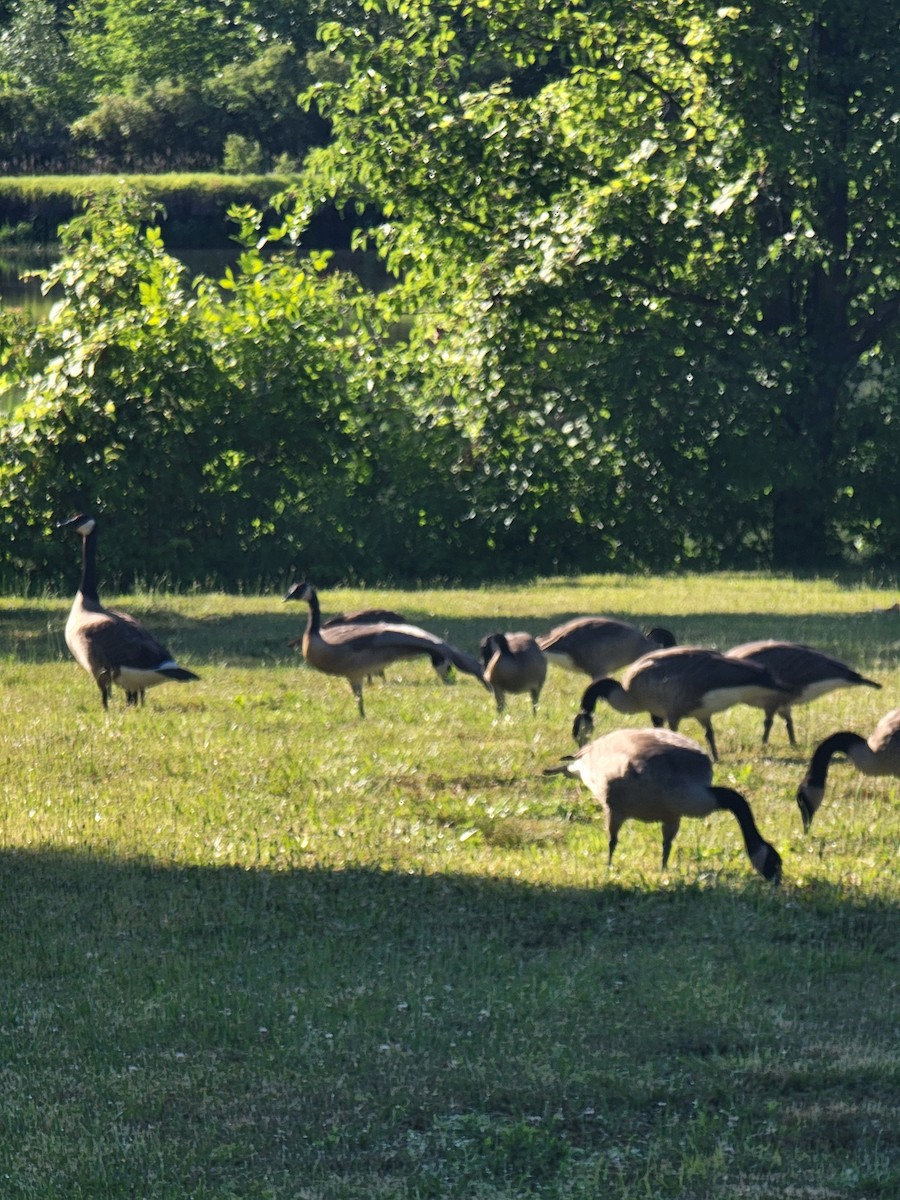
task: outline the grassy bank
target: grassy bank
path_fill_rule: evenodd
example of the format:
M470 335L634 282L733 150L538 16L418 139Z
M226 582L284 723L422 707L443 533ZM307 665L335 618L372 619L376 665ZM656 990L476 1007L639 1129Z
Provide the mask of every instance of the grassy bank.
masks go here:
M161 224L168 248L220 246L227 244L234 228L226 216L231 206L249 204L265 212L273 196L288 189L296 180L292 175L240 175L212 173L171 173L154 175L16 176L0 177L0 244L45 244L57 242L59 227L81 212L90 199L129 187L163 209ZM337 213L325 212L313 219L307 239L308 245L334 247L347 245L349 235Z
M471 650L490 628L542 630L571 614L601 611L672 628L678 640L726 646L757 636L787 636L832 650L883 683L883 691L839 692L795 712L800 750L791 750L779 725L763 751L759 711L736 708L715 722L722 758L715 777L746 792L762 831L784 857L784 885L774 889L753 873L728 814L683 824L667 874L659 871L659 827L626 824L611 871L601 822L577 784L540 774L573 748L568 731L584 681L552 669L538 718L515 696L504 719L473 680L442 688L427 663L399 666L367 691L367 721L359 722L348 685L309 672L286 647L304 614L272 597L138 595L113 601L148 621L202 682L151 691L145 710L101 710L96 686L68 659L62 639L66 600L5 600L0 603L0 682L4 691L2 899L3 1090L0 1094L0 1175L6 1197L461 1197L793 1197L866 1200L900 1191L897 1096L898 781L865 779L835 763L825 804L806 837L792 796L814 744L834 728L870 729L881 713L900 704L900 616L883 612L897 592L757 576L678 579L591 578L506 589L323 594L326 611L383 603ZM623 722L601 713L597 730Z

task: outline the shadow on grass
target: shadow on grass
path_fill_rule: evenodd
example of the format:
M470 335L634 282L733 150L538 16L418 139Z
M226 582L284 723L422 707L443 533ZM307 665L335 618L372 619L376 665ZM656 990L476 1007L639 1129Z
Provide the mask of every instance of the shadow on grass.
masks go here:
M6 1180L27 1179L33 1155L41 1154L44 1190L8 1189L5 1195L295 1196L298 1178L330 1195L467 1196L488 1183L506 1197L594 1173L597 1182L639 1184L652 1146L678 1176L680 1155L709 1154L710 1189L726 1169L713 1151L727 1134L739 1175L761 1170L783 1137L771 1115L789 1092L793 1116L780 1186L803 1183L793 1164L815 1155L827 1173L898 1141L885 1113L896 1056L889 999L900 944L897 906L868 904L840 886L779 891L753 878L638 890L610 884L596 890L542 887L463 876L427 876L366 869L269 871L168 866L41 850L0 854L4 926L0 964L4 1051L0 1159ZM830 1127L826 1103L834 1095L844 1104ZM847 1187L847 1197L889 1193ZM857 1096L869 1106L847 1112L847 1100Z
M713 645L721 649L759 638L777 638L810 644L851 661L864 652L873 653L888 668L900 661L900 616L896 613L823 613L794 615L762 613L695 613L685 618L656 612L624 613L609 611L604 613L646 629L661 625L672 630L679 644ZM295 661L298 652L287 644L302 634L307 614L301 606L279 606L279 598L273 597L271 613L224 613L220 616L189 617L170 602L164 604L127 602L127 611L144 624L189 665L196 667L224 661L242 665L268 667L274 663ZM4 609L0 600L0 657L10 657L27 662L50 662L69 657L62 637L70 604L61 602L58 609L22 607ZM461 619L432 614L407 605L402 612L408 622L421 626L475 655L481 638L491 631L527 630L537 636L583 613L561 612L549 616L492 614Z

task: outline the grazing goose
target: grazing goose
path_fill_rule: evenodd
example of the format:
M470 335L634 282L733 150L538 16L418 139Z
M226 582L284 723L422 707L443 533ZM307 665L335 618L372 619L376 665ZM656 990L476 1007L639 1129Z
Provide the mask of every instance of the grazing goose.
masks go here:
M168 652L143 625L129 615L105 608L99 600L96 578L97 524L94 517L79 514L57 526L73 530L83 538L83 560L81 580L65 628L65 642L76 661L93 676L101 692L103 707L107 709L112 683L125 690L128 705L143 704L145 689L170 681L185 682L199 679L196 674L179 666Z
M734 789L712 785L712 762L698 743L678 733L661 729L622 729L606 734L584 746L561 765L545 770L544 775L565 774L579 778L605 810L611 863L621 826L627 819L662 823L662 868L666 869L672 844L683 817L704 817L717 810L730 810L738 821L749 857L755 869L768 880L778 883L781 875L781 858L775 849L761 837L746 799Z
M828 654L799 643L771 640L761 640L736 646L725 653L727 657L745 661L750 660L762 666L790 689L790 696L780 701L774 696L764 706L763 744L767 743L776 712L783 718L791 746L797 746L791 710L793 705L804 704L839 688L855 686L863 686L880 689L880 684L863 676L852 668Z
M714 650L692 647L677 647L647 654L626 670L620 681L610 678L595 680L585 689L573 727L573 736L582 745L593 731L592 716L597 700L602 697L617 711L626 714L649 712L656 727L666 723L675 731L682 719L692 718L702 724L713 760L718 757L710 715L741 703L763 706L774 698L783 701L787 690L767 671L753 662L730 659Z
M799 786L796 799L801 812L805 832L809 832L814 815L822 804L830 761L835 754L844 754L862 774L870 776L887 776L900 777L900 709L894 709L883 716L867 740L855 732L841 731L832 734L819 744L814 752L807 772Z
M480 643L480 655L484 670L484 678L493 691L498 712L504 712L506 693L530 693L533 711L537 712L539 697L546 678L547 662L535 639L526 632L498 633L486 635Z
M422 655L429 657L437 669L440 662L472 675L484 684L482 669L478 661L428 631L406 624L385 623L336 625L326 629L322 626L320 606L316 589L306 581L292 584L283 600L305 600L309 607L309 616L301 642L303 656L311 666L325 673L346 677L357 699L360 716L364 718L363 681L368 675L380 670L394 662Z
M594 679L606 676L654 650L675 646L675 638L667 629L653 628L646 634L633 625L616 619L596 616L586 616L571 620L538 637L537 642L549 662L568 670L586 674Z

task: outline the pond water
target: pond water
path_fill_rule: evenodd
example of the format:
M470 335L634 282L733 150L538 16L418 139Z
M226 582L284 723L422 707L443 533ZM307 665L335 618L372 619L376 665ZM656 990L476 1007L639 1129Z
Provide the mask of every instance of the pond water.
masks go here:
M48 268L55 261L56 248L31 248L27 250L0 247L0 301L5 307L17 309L37 320L46 316L57 297L42 295L40 278L22 278L31 272ZM340 249L333 251L331 262L335 269L349 271L356 274L362 284L373 291L379 291L388 285L389 280L375 254ZM179 249L171 252L185 264L192 277L201 274L214 278L220 278L226 268L236 262L240 249L235 246L218 249Z

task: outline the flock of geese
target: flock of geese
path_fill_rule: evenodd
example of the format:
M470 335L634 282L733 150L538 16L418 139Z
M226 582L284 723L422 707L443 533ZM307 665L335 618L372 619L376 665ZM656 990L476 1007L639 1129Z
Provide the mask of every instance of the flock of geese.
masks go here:
M572 730L581 749L544 773L578 777L605 811L610 863L622 824L629 819L662 824L664 869L681 820L727 809L737 819L752 866L766 879L779 882L781 856L760 834L747 801L737 790L712 784L713 763L718 756L711 716L739 703L763 710L763 744L767 741L776 715L783 720L791 746L797 746L791 710L841 687L881 687L831 655L798 643L768 640L743 644L723 653L707 648L678 646L670 631L657 627L645 633L630 624L605 617L577 617L536 638L525 632L494 632L482 638L477 658L387 609L368 609L324 620L314 585L303 581L292 585L283 600L306 602L309 616L302 637L294 640L310 667L348 680L363 718L363 683L396 661L425 656L445 682L455 669L474 677L491 692L501 713L508 694L527 694L536 712L549 663L589 677ZM106 709L113 684L125 690L128 705L143 704L146 689L169 681L188 682L199 677L181 666L144 626L128 615L103 607L97 591L97 521L92 515L79 514L60 524L82 538L82 577L65 628L65 641L74 658L96 680ZM863 775L900 777L900 707L885 714L868 738L852 731L836 731L817 746L796 795L806 832L823 800L829 766L835 754L844 754ZM620 714L649 713L653 727L619 729L592 740L593 714L601 698ZM709 753L677 728L690 717L703 727ZM618 679L611 673L626 668Z

